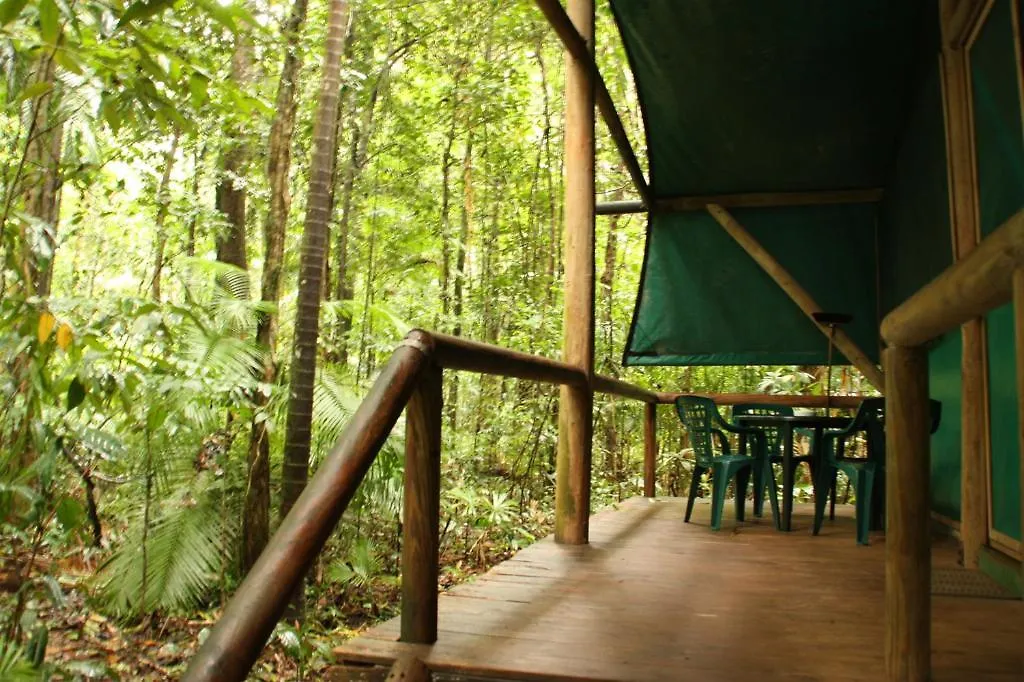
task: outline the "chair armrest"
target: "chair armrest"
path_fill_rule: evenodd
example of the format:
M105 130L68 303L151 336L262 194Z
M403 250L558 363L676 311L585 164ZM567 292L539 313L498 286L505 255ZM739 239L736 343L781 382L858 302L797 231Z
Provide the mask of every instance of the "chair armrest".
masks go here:
M730 446L727 435L721 430L713 427L711 430L714 435L718 438L720 447L724 455L730 454Z
M715 418L720 427L729 432L742 435L754 436L760 438L764 438L764 432L760 429L756 427L746 427L733 424L727 421L716 411Z

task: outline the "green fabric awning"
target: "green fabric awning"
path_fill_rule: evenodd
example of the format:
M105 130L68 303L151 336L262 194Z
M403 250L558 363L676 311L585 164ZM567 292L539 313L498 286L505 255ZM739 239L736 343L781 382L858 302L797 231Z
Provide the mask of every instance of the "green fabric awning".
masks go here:
M930 38L935 9L923 0L894 3L884 0L836 3L813 0L610 0L633 70L646 125L652 195L656 198L765 192L824 191L884 187L912 102L923 40ZM705 211L651 214L644 268L624 361L628 365L703 364L816 364L826 362L826 340L790 299ZM826 310L852 314L855 320L846 330L867 354L877 360L879 316L877 208L875 204L732 210L736 217Z

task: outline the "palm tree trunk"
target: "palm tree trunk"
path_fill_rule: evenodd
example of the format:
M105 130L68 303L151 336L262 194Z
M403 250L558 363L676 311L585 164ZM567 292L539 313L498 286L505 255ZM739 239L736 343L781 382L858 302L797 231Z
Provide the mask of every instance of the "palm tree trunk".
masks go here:
M319 315L329 219L330 186L336 155L335 125L339 98L340 73L348 15L348 3L344 0L331 0L329 14L324 64L320 87L313 139L313 153L310 166L310 182L301 253L296 320L284 453L281 516L285 517L306 485L311 439L312 412ZM292 606L293 616L301 612L301 590Z

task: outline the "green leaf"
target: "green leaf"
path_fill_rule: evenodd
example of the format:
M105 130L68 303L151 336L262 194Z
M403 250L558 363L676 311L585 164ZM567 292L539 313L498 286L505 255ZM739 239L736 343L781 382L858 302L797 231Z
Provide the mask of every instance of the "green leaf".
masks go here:
M44 42L52 45L56 44L60 34L59 11L57 6L55 0L41 0L39 7L39 15L40 33L41 37Z
M65 49L58 49L54 55L55 60L60 66L68 71L77 75L84 75L84 68L77 56Z
M84 401L86 394L86 389L76 376L72 381L67 392L67 411L70 411L79 405Z
M52 82L36 82L24 88L19 97L19 101L24 101L38 97L52 90L54 86Z
M73 531L82 527L85 519L85 513L80 503L73 498L65 497L56 507L56 516L61 525L68 531Z
M0 27L6 26L15 20L27 4L28 0L3 0L0 4Z
M139 0L129 6L125 12L121 16L116 28L120 29L132 22L146 19L152 17L166 9L174 4L176 0Z

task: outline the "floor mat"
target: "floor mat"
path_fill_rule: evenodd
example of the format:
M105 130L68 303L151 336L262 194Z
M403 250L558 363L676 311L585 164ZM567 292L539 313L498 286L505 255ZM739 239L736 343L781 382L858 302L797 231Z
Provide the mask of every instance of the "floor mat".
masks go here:
M1002 599L1018 599L1015 595L980 571L960 568L933 568L931 580L931 591L932 595Z

